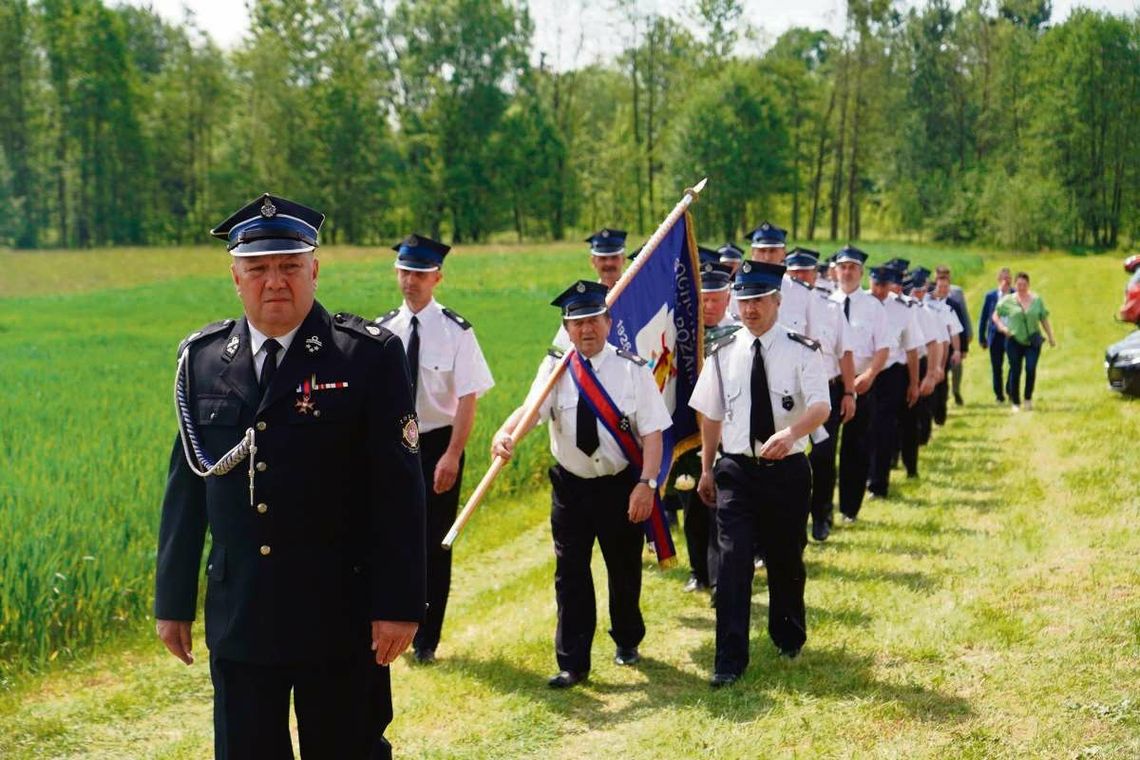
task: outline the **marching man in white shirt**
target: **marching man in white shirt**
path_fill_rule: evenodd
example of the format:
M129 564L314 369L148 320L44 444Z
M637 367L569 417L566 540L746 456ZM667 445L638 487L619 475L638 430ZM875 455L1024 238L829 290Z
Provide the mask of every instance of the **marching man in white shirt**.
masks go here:
M452 554L440 545L456 516L465 457L465 447L474 423L477 399L493 386L493 379L469 321L437 303L433 293L443 278L441 267L450 247L420 235L410 235L395 247L398 284L404 296L403 304L376 321L401 338L406 350L412 382L412 394L419 423L421 462L427 497L427 611L413 642L415 660L421 663L432 663L439 643L450 587Z
M744 261L734 283L744 327L725 341L707 358L689 404L701 414L702 470L697 492L708 505L715 506L720 549L717 595L716 661L710 685L717 689L739 680L749 661L749 626L754 547L758 537L766 552L769 595L769 634L782 657L795 658L807 639L804 597L806 574L803 559L811 491L811 473L805 450L809 434L826 421L830 410L828 386L817 342L777 324L783 265ZM717 461L718 446L725 454Z
M869 469L871 441L869 432L873 409L873 389L878 375L886 364L891 347L886 310L876 297L861 289L866 253L851 246L846 246L835 254L839 286L830 297L841 306L851 329L851 340L848 346L852 351L855 364L855 379L856 409L854 417L843 424L839 449L839 509L845 522L854 523L862 506Z
M640 660L638 647L646 632L640 608L641 558L646 535L641 524L651 516L663 450L663 433L673 422L645 360L605 342L613 324L605 300L608 287L604 284L579 280L552 302L562 310L563 325L575 351L567 368L540 407L538 420L550 423L550 449L557 463L549 471L552 488L551 526L556 557L555 586L557 605L556 656L560 671L547 681L551 688L569 688L586 679L591 668L591 648L596 626L596 603L590 564L595 541L600 545L608 576L611 636L616 645L615 664L633 666ZM510 460L516 440L531 428L516 430L527 402L508 417L493 438L492 454ZM554 350L541 364L528 398L535 396L562 360L562 354Z

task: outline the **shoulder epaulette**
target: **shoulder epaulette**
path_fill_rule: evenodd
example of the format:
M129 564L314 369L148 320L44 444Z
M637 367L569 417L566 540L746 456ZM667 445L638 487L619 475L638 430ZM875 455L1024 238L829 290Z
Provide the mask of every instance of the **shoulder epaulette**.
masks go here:
M564 357L565 353L563 350L556 347L552 347L548 349L547 354L548 356L557 360L560 360Z
M399 309L395 308L375 320L377 324L383 325L392 319L399 313Z
M231 327L235 320L231 319L227 319L211 323L188 335L179 345L177 351L177 355L181 355L184 349L191 344L197 341Z
M616 350L617 355L634 363L643 366L647 364L646 360L637 354L621 349Z
M472 327L471 323L459 314L448 308L445 307L441 309L443 314L457 324L464 330L470 329Z
M788 278L795 282L802 287L804 287L810 291L814 287L805 282L796 278Z
M333 325L341 330L360 334L381 342L385 340L387 336L392 334L386 328L379 326L374 322L354 314L346 312L339 312L333 315Z
M791 339L801 344L814 351L820 349L820 343L804 335L794 331L788 331L787 335Z
M736 339L736 331L720 338L708 348L708 356L714 354L728 345Z

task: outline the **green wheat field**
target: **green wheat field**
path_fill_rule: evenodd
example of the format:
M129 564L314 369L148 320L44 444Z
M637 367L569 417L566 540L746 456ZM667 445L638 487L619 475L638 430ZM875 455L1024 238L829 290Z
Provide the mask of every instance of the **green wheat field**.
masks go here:
M919 480L900 480L889 502L870 502L856 527L838 529L827 544L807 547L809 641L799 660L783 662L763 633L767 605L762 572L756 580L752 664L743 682L724 692L709 691L714 619L705 596L680 593L687 571L680 532L681 565L660 571L647 555L643 604L649 632L636 670L609 665L604 582L599 585L600 622L590 683L564 694L548 691L554 619L545 431L531 436L457 544L452 600L436 667L398 662L393 671L396 718L388 734L404 757L1135 757L1140 755L1140 500L1132 470L1140 406L1105 390L1103 348L1128 332L1112 320L1125 283L1119 256L999 255L912 244L865 244L874 262L898 255L929 266L947 262L968 294L973 317L998 265L1028 269L1050 307L1060 346L1042 355L1035 411L1014 416L992 402L987 356L975 346L966 365L965 401L924 452ZM201 758L211 754L210 687L204 660L188 669L165 653L151 631L153 553L166 465L175 430L171 399L175 346L205 322L240 313L221 248L0 254L0 757ZM558 323L549 300L573 280L590 274L582 245L463 247L450 257L438 298L473 322L498 384L480 403L464 484L470 491L486 467L489 435L522 397ZM319 297L327 307L375 317L399 303L389 251L333 248L323 253Z

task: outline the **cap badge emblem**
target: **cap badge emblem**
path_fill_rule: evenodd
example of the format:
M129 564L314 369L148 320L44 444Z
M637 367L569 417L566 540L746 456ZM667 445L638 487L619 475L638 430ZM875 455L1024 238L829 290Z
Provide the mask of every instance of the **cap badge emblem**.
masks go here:
M746 273L751 272L752 267L750 262L744 262L742 265L742 271Z
M409 235L407 239L406 244L411 247L415 247L419 245L420 241L419 241L417 236L413 235Z
M576 286L575 290L579 293L583 293L586 291L586 287L583 283L579 282Z
M275 216L277 212L277 208L271 201L269 198L265 198L260 211L261 215L266 218L271 218Z

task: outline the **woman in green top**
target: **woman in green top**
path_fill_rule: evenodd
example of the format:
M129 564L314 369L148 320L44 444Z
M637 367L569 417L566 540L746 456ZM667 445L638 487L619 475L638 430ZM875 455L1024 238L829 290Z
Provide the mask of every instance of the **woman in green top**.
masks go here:
M1051 347L1056 345L1048 318L1049 312L1040 296L1029 290L1029 274L1020 271L1016 276L1014 292L1002 298L995 308L992 319L997 329L1007 337L1007 352L1010 364L1008 384L1013 411L1020 411L1020 379L1022 360L1025 364L1025 374L1024 405L1027 410L1032 408L1032 397L1035 381L1037 363L1043 339L1042 334L1043 329Z

